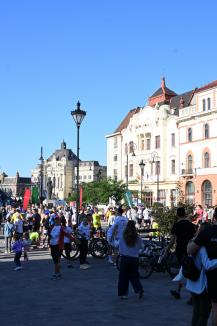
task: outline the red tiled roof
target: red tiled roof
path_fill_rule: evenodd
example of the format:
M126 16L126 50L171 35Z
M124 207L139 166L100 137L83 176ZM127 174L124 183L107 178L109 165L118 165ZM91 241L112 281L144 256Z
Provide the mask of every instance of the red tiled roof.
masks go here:
M217 86L217 80L214 81L208 84L196 89L195 93L197 93L207 89L212 88Z

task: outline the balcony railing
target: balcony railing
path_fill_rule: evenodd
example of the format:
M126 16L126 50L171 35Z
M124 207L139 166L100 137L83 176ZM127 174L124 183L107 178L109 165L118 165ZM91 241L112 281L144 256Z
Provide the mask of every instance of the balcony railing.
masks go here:
M181 175L193 175L194 174L194 170L192 168L190 169L182 169L181 171Z

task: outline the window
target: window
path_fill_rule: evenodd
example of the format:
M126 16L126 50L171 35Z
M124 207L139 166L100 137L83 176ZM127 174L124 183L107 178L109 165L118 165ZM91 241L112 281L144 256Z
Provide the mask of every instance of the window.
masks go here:
M209 154L207 151L204 155L204 166L205 168L209 168L210 166L210 161Z
M155 175L160 175L160 161L156 161L158 162L155 162Z
M205 181L204 182L202 186L203 200L202 206L203 205L213 206L212 205L212 185L210 181L208 180L207 180Z
M118 160L117 155L116 153L114 156L114 161L117 161Z
M192 142L192 128L188 128L188 141L191 142Z
M140 149L141 151L144 150L144 134L141 134L140 137Z
M188 155L187 160L187 172L188 174L191 173L189 174L193 173L193 162L192 155Z
M171 174L175 174L175 160L171 160Z
M192 181L188 181L186 184L186 190L185 188L186 196L185 194L186 198L186 202L190 204L193 204L194 203L195 191L195 187L193 182Z
M206 111L206 102L204 98L202 102L203 110L204 111Z
M205 139L209 138L209 125L206 123L204 126L204 135Z
M86 175L85 176L84 174L83 179L86 180Z
M171 147L175 147L175 133L172 133L171 136Z
M118 146L117 137L114 137L114 148L117 148Z
M88 179L91 179L93 177L90 175L89 174Z
M134 143L135 142L131 141L129 143L129 153L134 153Z
M146 140L146 149L149 150L151 149L151 140L152 139L148 138Z
M155 147L156 149L160 148L160 136L158 135L159 136L155 136Z
M209 98L207 98L207 109L210 110L211 110L211 99Z
M129 167L129 176L132 177L133 177L133 164L130 164Z
M117 169L114 169L113 172L114 180L117 181Z

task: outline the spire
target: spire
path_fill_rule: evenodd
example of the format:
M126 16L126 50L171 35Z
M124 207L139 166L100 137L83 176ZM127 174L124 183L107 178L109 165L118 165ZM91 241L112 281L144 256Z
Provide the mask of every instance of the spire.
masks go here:
M61 150L67 149L66 148L66 142L64 140L64 138L61 144Z
M162 76L161 87L164 95L166 92L166 86L165 77L163 75L163 78Z

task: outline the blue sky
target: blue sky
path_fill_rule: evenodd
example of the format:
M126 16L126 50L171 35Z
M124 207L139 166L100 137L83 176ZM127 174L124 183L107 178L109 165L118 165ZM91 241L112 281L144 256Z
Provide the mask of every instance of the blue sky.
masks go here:
M106 164L106 135L113 132L130 109L145 105L148 97L160 86L161 76L165 76L168 87L179 93L207 83L217 79L216 62L217 44L216 40L217 30L216 20L217 4L215 0L168 1L122 0L21 0L0 0L0 92L1 134L0 169L12 177L18 170L22 176L30 176L32 170L39 162L40 148L43 144L45 158L51 155L54 150L60 147L63 138L69 147L76 153L76 126L70 115L70 111L75 109L76 103L79 100L83 109L87 110L87 115L81 127L80 156L82 160L98 160L102 164Z

